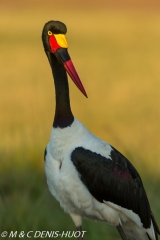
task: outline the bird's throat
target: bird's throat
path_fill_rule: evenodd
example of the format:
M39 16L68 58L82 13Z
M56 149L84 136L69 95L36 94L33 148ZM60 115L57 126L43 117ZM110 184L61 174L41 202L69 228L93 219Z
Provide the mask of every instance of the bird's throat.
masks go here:
M69 90L67 74L63 66L53 55L49 60L51 66L54 79L55 88L56 102L55 114L53 123L53 127L55 128L59 127L60 128L64 128L70 126L74 120L74 118L71 110L70 103Z

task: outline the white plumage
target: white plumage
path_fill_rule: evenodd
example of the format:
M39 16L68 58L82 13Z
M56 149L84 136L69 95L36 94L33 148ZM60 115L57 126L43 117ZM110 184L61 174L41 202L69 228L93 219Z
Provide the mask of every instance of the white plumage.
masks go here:
M138 215L131 210L128 210L110 202L99 203L90 193L86 187L82 182L76 169L72 162L70 157L73 150L78 147L82 147L86 149L89 149L94 152L98 153L112 161L110 154L112 147L107 143L99 139L89 132L79 121L75 119L72 125L64 129L56 128L52 129L50 141L47 147L47 151L45 165L45 170L49 189L53 196L59 201L61 206L71 217L77 227L82 225L82 217L108 222L109 225L116 226L121 224L127 236L132 240L149 240L146 234L146 229L143 228L142 223ZM151 228L147 230L147 232L152 240L156 240L154 232L153 225L151 223Z

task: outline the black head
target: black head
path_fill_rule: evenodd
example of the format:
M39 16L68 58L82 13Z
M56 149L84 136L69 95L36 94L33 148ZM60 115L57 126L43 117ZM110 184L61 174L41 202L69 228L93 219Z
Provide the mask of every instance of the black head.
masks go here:
M50 63L52 70L53 70L55 66L60 68L60 63L64 68L70 76L71 78L82 93L87 97L87 95L78 75L67 51L68 45L65 35L67 31L66 25L63 23L59 21L52 21L54 20L47 22L44 26L42 32L42 40L44 48L45 51Z
M52 21L48 21L44 26L42 32L42 40L45 51L49 51L50 53L49 39L48 31L49 33L49 31L54 34L66 34L67 32L67 28L65 24L59 21L50 20Z

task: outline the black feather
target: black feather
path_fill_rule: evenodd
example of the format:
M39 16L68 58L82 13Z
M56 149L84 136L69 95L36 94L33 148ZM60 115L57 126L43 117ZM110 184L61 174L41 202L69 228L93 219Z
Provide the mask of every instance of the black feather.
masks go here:
M44 162L46 160L47 150L45 147L44 156Z
M105 157L101 155L81 147L78 147L72 152L71 159L78 172L80 173L80 177L82 181L88 189L91 194L100 202L109 201L129 210L131 210L135 213L138 214L145 228L149 228L151 224L151 212L147 196L140 177L138 173L132 164L119 152L113 148L110 155L111 159Z

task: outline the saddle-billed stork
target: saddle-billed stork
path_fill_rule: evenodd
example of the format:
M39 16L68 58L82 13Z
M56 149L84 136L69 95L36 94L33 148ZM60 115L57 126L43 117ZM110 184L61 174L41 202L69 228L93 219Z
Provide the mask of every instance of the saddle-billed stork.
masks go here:
M67 73L82 93L87 97L86 92L75 69L67 50L68 46L65 36L67 29L64 23L57 21L49 21L44 26L42 33L42 42L51 67L54 79L56 99L56 104L55 113L50 140L45 150L45 170L49 189L52 195L59 201L65 212L69 214L75 224L77 230L82 231L82 218L104 221L111 225L116 227L123 240L157 240L160 232L151 210L147 196L141 179L137 171L131 163L122 154L109 144L99 139L92 134L73 116L70 105L69 91ZM78 240L82 239L81 235Z

